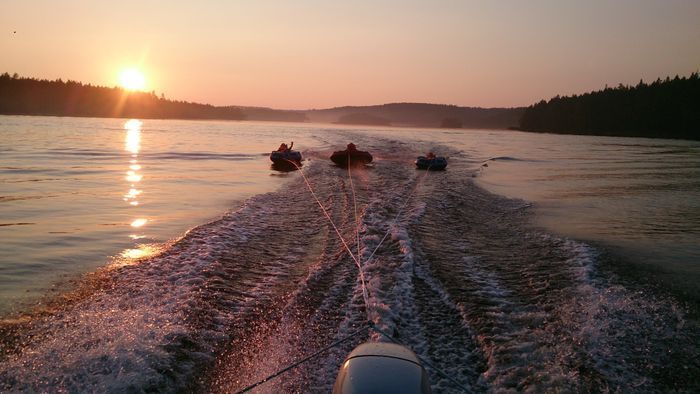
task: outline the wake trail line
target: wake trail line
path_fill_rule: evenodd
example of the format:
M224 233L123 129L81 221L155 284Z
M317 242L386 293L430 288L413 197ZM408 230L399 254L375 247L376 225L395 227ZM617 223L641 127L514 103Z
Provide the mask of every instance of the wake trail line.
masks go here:
M359 271L364 300L367 312L369 315L369 299L366 287L364 275L361 264L358 259L353 253L339 231L326 209L318 198L306 176L299 166L294 161L287 160L297 168L302 176L307 187L324 214L330 223L345 248L357 266Z

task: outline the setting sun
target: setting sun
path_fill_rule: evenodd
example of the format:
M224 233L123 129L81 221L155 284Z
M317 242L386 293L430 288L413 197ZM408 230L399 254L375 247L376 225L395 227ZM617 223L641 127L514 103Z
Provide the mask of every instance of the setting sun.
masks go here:
M125 70L120 73L119 80L119 84L124 88L130 90L143 90L145 87L145 78L143 74L138 70L134 68L130 68Z

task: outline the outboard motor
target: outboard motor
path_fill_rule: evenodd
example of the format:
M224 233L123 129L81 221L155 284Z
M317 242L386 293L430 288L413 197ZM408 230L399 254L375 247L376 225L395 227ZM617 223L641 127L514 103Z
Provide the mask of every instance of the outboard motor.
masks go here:
M362 344L355 348L347 357L340 368L333 390L333 394L393 394L430 394L431 390L427 374L416 355L409 349L403 346L392 343L375 342Z

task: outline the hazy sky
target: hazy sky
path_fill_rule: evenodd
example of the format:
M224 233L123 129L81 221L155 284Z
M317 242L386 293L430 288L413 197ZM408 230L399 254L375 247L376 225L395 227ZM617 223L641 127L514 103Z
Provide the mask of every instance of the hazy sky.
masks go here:
M72 79L106 86L116 86L119 71L131 65L140 68L147 77L147 88L170 98L224 105L245 105L297 109L404 102L426 102L488 107L523 106L559 94L580 93L604 87L690 73L700 69L700 0L514 1L302 1L130 1L56 1L0 0L0 70L31 77Z

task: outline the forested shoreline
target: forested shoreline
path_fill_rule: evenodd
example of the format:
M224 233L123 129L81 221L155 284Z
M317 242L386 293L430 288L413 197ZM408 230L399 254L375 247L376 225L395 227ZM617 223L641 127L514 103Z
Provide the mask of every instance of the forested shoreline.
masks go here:
M182 101L167 100L164 96L159 97L153 92L149 93L125 90L117 87L111 88L96 86L74 81L52 80L42 80L3 73L0 77L0 114L13 115L38 115L61 116L154 118L171 119L207 119L334 123L343 124L423 127L479 128L500 129L516 126L524 108L477 108L425 103L395 103L376 105L303 110L283 110L263 107L229 106L222 107ZM453 121L445 124L445 118Z
M687 77L680 77L660 79L648 84L641 81L635 86L620 85L616 88L609 88L580 95L553 98L548 101L543 101L526 108L520 122L520 130L525 131L571 134L665 138L700 140L700 78L697 72Z
M159 97L154 93L131 91L116 87L112 88L91 85L74 81L48 80L20 77L16 74L5 73L0 75L0 114L69 116L80 117L116 117L178 119L207 119L240 120L246 119L245 114L238 107L217 107L212 105L170 100L163 97Z
M524 131L569 134L665 138L700 140L700 78L697 72L685 77L660 79L648 84L642 81L635 86L622 85L579 95L552 98L548 101L543 100L526 108L476 108L434 104L400 103L355 107L342 107L319 110L281 110L266 108L213 105L171 100L152 92L131 91L116 87L110 88L70 81L28 78L6 73L0 75L0 115L31 115L176 119L263 120L274 121L346 123L351 124L379 124L396 126L468 128L514 128Z

